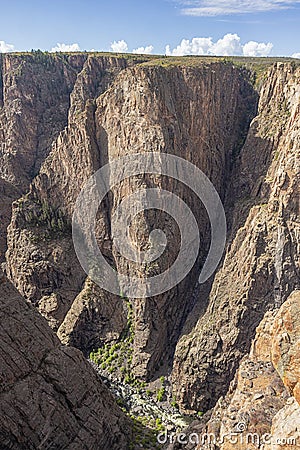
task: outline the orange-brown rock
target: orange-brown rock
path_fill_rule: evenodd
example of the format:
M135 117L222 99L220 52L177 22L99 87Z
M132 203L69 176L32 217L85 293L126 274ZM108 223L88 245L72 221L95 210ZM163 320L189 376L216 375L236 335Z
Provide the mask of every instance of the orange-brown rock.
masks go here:
M291 395L293 395L300 405L300 291L296 291L291 294L286 302L281 307L276 317L273 327L272 354L272 360L273 364Z
M216 432L216 441L223 440L225 441L217 447L221 450L253 450L263 447L264 436L271 434L272 422L275 414L287 405L288 394L280 378L272 365L270 352L272 340L272 328L275 312L266 314L256 331L256 335L249 355L242 360L235 377L231 384L228 392L224 399L219 400L206 427L207 433ZM254 440L252 443L252 435Z
M219 399L215 407L198 422L194 422L186 431L187 435L192 437L195 432L200 445L196 446L197 450L272 450L279 449L279 443L294 442L289 439L296 437L296 443L299 436L297 428L299 408L294 403L294 399L289 394L271 361L271 353L273 338L273 326L277 311L266 312L265 317L257 328L255 337L253 341L249 355L245 356L240 363L239 367L226 395ZM168 446L168 450L183 449L190 450L196 447L192 445L185 445L181 446L177 444ZM290 448L297 448L289 443Z
M274 418L272 423L272 427L270 435L270 444L264 446L266 450L295 450L300 448L300 409L299 405L296 400L292 398L287 405L278 412Z

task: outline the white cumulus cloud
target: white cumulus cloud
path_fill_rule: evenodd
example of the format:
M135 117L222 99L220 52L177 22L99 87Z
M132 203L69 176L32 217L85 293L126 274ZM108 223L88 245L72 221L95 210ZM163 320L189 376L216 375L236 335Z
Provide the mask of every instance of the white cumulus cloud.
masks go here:
M75 52L80 51L80 48L78 44L76 43L71 44L57 43L58 44L49 51L52 52Z
M214 55L231 56L240 55L242 52L242 46L240 42L240 37L236 34L226 34L223 38L218 40L215 44L213 44L209 51L210 54Z
M193 40L183 39L179 45L172 50L168 44L166 47L166 55L171 56L198 55L234 56L244 55L245 56L268 56L273 48L273 44L269 43L259 43L254 41L250 41L243 45L241 42L241 38L236 34L227 34L216 42L213 42L212 37L204 38L193 38Z
M206 55L213 44L212 38L193 38L192 40L182 39L181 43L175 48L172 51L169 44L166 47L166 55L170 56L171 55L175 56L192 55Z
M177 0L182 6L181 12L185 15L196 16L216 16L221 15L244 14L290 9L296 7L300 2L300 0Z
M259 43L254 41L250 41L244 45L243 48L243 52L244 56L248 56L252 57L259 56L264 57L269 55L273 48L273 44L271 43Z
M120 53L124 53L128 51L128 46L126 42L127 41L121 40L117 41L114 41L111 45L111 49L113 52Z
M133 53L138 54L151 54L154 48L152 45L148 45L150 46L140 47L139 47L135 49L133 49Z
M0 41L0 53L4 53L11 52L15 50L14 45L6 43L5 41Z
M300 58L300 53L294 53L292 56L292 58Z

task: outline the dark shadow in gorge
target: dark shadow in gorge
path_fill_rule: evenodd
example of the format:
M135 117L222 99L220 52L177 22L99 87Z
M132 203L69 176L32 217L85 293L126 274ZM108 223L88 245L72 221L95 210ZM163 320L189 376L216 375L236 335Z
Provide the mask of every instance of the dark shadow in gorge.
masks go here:
M274 294L275 274L271 273L267 278L264 269L256 275L255 283L248 291L247 301L244 302L244 311L236 304L237 312L235 318L238 322L238 336L231 350L226 349L226 360L221 364L216 365L217 355L223 355L223 344L219 336L215 334L215 340L220 341L215 353L208 353L212 350L207 349L207 361L210 361L204 384L200 389L199 395L203 394L206 399L198 406L202 410L207 410L214 406L219 397L225 394L243 355L249 352L252 341L255 335L255 331L267 310L274 308L275 304ZM230 182L227 188L225 198L225 207L228 224L228 232L226 252L230 252L231 245L236 236L238 230L244 226L252 207L268 203L270 192L268 185L263 182L272 160L277 141L262 138L256 135L256 124L254 123L251 128L248 138L241 152L238 156L232 167ZM206 317L205 323L216 320L222 300L218 298L214 299L209 297L212 279L209 284L199 287L199 299L192 312L189 316L184 327L182 336L186 336L193 331L200 319ZM256 242L258 250L262 255L265 251L265 245L262 234L262 243ZM216 332L212 324L208 326L213 336ZM239 299L233 297L231 307L235 308L235 304ZM189 407L190 401L186 396L185 402ZM204 341L203 353L207 345ZM239 357L238 358L235 349L238 349ZM201 358L198 366L201 370ZM223 262L218 269L222 270Z

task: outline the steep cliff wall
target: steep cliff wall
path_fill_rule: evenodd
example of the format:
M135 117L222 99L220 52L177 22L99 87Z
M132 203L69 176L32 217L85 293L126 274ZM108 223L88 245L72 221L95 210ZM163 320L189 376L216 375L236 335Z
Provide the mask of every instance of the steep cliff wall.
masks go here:
M37 173L42 163L50 152L51 144L58 134L67 124L68 111L70 106L69 97L78 74L82 69L86 57L84 54L73 56L46 55L41 52L35 52L29 55L2 55L1 73L2 83L2 98L0 116L0 133L1 177L24 190L28 189L30 181Z
M289 65L279 64L269 71L261 92L258 115L253 121L245 144L233 170L231 184L228 192L227 205L228 216L232 217L230 235L223 265L215 277L207 309L190 334L188 325L177 346L173 370L173 378L176 395L186 409L202 411L210 408L224 392L237 367L238 362L244 354L248 352L257 327L267 310L271 310L281 305L293 290L299 288L299 109L299 81L300 71Z
M39 302L40 309L48 319L50 324L57 329L74 299L81 289L85 276L75 256L70 235L70 226L72 207L83 184L99 166L99 153L95 138L94 109L93 100L111 83L115 76L129 64L125 59L113 57L98 57L79 55L81 63L80 71L76 72L72 71L73 84L67 93L68 105L62 126L59 134L52 135L52 150L30 188L30 194L14 205L14 213L11 227L19 231L12 232L13 240L7 254L8 274L24 297L35 303ZM69 67L65 60L58 57L58 71L60 65ZM26 63L23 70L24 75L29 76ZM60 85L60 81L52 74L53 79ZM3 139L3 144L7 149L7 139ZM50 63L56 67L55 59ZM38 81L34 80L34 86L38 86ZM52 110L52 116L56 118L56 113ZM133 59L132 63L140 61ZM17 251L11 250L13 246Z
M11 184L23 194L27 192L31 181L39 172L40 167L50 152L52 144L68 124L68 116L79 116L87 99L92 99L104 91L117 73L128 65L141 62L140 58L127 59L108 57L91 57L87 54L48 54L39 51L29 54L11 54L1 55L0 62L0 157L1 161L0 178ZM6 226L1 225L1 232L5 234ZM4 247L0 252L6 251Z
M0 172L0 182L5 188L5 193L11 201L4 200L1 208L4 219L0 224L1 241L0 246L0 261L3 261L6 248L6 239L7 221L10 221L11 213L11 202L27 192L30 183L39 170L40 166L48 155L53 141L61 130L66 126L70 103L69 97L72 90L78 73L82 68L87 55L66 56L48 55L38 51L28 55L1 55L0 64Z
M50 154L33 183L25 207L16 204L9 234L9 249L7 255L9 276L26 298L38 303L41 311L45 312L44 304L49 303L49 294L54 293L56 302L52 311L47 310L47 316L56 327L60 325L59 334L62 339L85 350L100 346L105 334L116 337L126 324L125 302L112 295L107 296L115 312L114 316L104 307L106 294L98 293L98 301L92 295L78 296L72 306L75 291L79 293L84 276L71 249L71 239L52 230L46 243L39 226L31 226L24 212L31 208L35 212L37 202L46 204L50 210L61 210L67 223L80 188L89 176L102 165L125 154L154 151L171 153L183 157L204 171L224 199L233 159L245 139L250 121L256 112L257 95L250 82L248 72L224 63L200 64L196 67L162 67L150 64L144 64L121 70L124 66L122 60L106 60L109 68L116 66L120 72L110 87L93 102L95 79L101 71L99 67L101 60L91 61L78 76L71 98L68 127L57 139ZM152 376L161 364L169 362L182 325L192 305L192 295L200 270L196 268L183 282L171 291L156 297L133 301L135 331L133 369L138 376ZM98 230L100 247L114 266L123 273L147 276L145 268L138 268L119 257L112 240L110 225L112 214L122 199L142 186L149 187L161 186L180 195L196 213L203 245L199 259L205 259L209 244L209 223L198 199L185 188L162 177L140 176L125 182L113 191L113 199L109 199L99 218ZM158 263L158 270L171 264L177 254L180 241L178 231L167 217L157 214L151 217L145 213L131 228L133 240L143 247L147 241L153 223L158 223L173 237L166 254ZM104 319L99 320L99 311L106 311ZM59 250L59 257L55 263L53 253ZM36 264L32 259L32 254L39 255ZM91 318L98 323L97 327L91 326Z

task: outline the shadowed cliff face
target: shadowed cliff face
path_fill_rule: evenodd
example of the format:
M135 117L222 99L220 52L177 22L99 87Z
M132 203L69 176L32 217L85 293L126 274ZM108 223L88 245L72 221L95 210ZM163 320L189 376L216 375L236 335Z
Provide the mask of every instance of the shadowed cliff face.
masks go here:
M19 188L23 194L31 181L27 194L14 203L12 218L8 231L7 274L22 295L37 306L64 343L80 348L86 353L108 342L115 342L127 328L129 311L132 307L134 332L132 370L138 377L150 379L157 376L157 368L166 372L172 368L173 394L183 410L190 412L209 409L225 393L242 357L248 352L257 327L266 312L280 306L299 284L299 199L298 195L299 175L299 70L288 64L276 64L262 79L258 111L258 95L249 80L250 72L223 62L202 63L194 66L186 64L164 67L121 58L77 55L71 60L56 56L49 57L49 79L41 72L41 78L56 80L61 71L64 78L57 81L64 93L59 101L58 92L52 107L65 111L55 119L55 126L47 128L47 140L40 139L37 125L30 131L24 149L11 145L8 130L2 139L3 177L9 184L21 171ZM141 249L147 246L149 234L154 227L164 229L171 240L164 253L155 266L141 268L123 259L117 251L112 233L112 217L121 201L141 187L161 187L180 196L192 209L199 227L201 246L197 262L188 276L171 291L150 298L123 299L96 286L85 276L73 249L70 224L76 199L84 184L93 173L108 162L128 154L156 151L177 155L194 164L210 178L224 202L228 224L228 237L225 257L216 275L200 288L196 283L210 245L210 225L202 204L191 191L181 184L161 176L143 175L125 180L112 190L99 209L96 228L99 247L111 265L124 274L143 278L158 273L173 263L180 245L180 234L170 217L157 211L140 214L130 229L132 241ZM22 67L22 79L17 78L15 95L23 105L22 88L24 81L29 91L32 66L25 61ZM43 101L33 103L29 109L22 105L20 117L26 124L35 111L40 118ZM15 127L18 143L24 127L6 112L3 120ZM6 154L26 159L27 165L16 169ZM3 92L15 69L5 69ZM19 62L11 59L9 67L18 67ZM10 112L15 106L11 99L7 107Z
M279 64L268 73L268 78L262 89L258 114L251 125L246 142L235 164L226 203L231 225L226 253L223 265L215 277L206 311L201 316L195 326L194 315L187 323L186 329L177 346L173 369L173 378L175 390L182 403L190 410L205 410L211 407L224 391L235 371L242 356L249 351L255 331L266 311L276 308L282 304L293 290L299 288L299 102L299 69L295 71L289 66Z
M82 68L86 57L85 55L69 56L58 56L48 55L37 52L30 55L0 55L0 161L0 183L4 186L3 195L11 200L2 202L1 214L6 217L0 223L1 242L0 247L0 262L4 259L7 224L11 216L11 203L27 191L32 180L39 170L41 165L49 153L53 142L59 133L67 124L68 111L70 106L69 97L74 85L77 75Z

